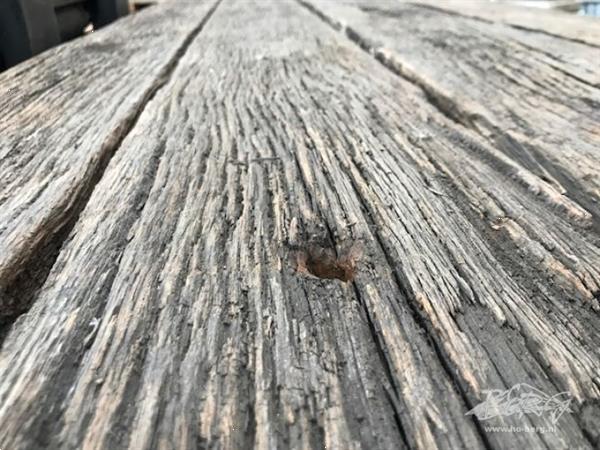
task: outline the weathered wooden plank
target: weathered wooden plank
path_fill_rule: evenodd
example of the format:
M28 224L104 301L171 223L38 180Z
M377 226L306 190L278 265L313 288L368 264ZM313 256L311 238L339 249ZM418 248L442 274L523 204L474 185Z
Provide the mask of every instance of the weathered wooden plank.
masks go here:
M318 5L335 25L344 26L353 39L371 51L390 69L420 85L434 104L445 114L485 137L492 146L474 147L474 153L464 155L468 165L482 158L495 168L496 176L504 174L528 189L529 198L517 193L508 194L515 186L496 191L480 167L473 170L472 179L461 182L465 195L474 200L480 213L494 221L506 223L505 219L518 219L519 225L535 241L532 245L523 243L523 230L509 232L509 236L546 265L552 266L568 278L579 279L586 297L591 299L598 294L600 277L597 269L598 193L598 164L596 111L575 100L577 91L568 92L551 78L558 75L564 84L570 84L556 72L547 77L550 68L525 62L533 60L522 51L518 57L506 53L501 46L491 43L485 29L473 28L465 20L410 7L389 11L323 2ZM570 224L557 225L555 229L540 223L540 219L554 222L555 218L537 210L532 204L531 198L541 199L573 221L585 227L591 224L595 232L573 232ZM447 50L453 57L444 56L432 41L446 35L450 35ZM463 178L463 169L452 157L445 162L455 166L453 177ZM592 99L598 98L598 90L580 82L578 87L587 90ZM518 66L522 81L509 75L508 68ZM561 266L567 266L573 275L564 274ZM466 44L472 51L460 51ZM555 109L561 100L566 106ZM548 82L545 87L537 79ZM479 186L472 181L479 178Z
M494 145L517 163L537 175L557 192L549 196L550 201L566 197L573 199L596 217L600 212L598 201L600 197L600 155L597 151L600 95L600 89L556 67L551 57L478 22L428 9L382 2L374 6L369 2L351 1L347 3L313 2L337 25L346 29L353 39L373 52L393 70L421 85L447 115L486 136ZM588 59L594 59L597 50L587 47Z
M501 23L491 22L481 24L480 28L506 41L513 41L519 43L521 47L532 50L531 57L541 54L547 55L543 61L554 68L594 86L600 87L600 59L589 56L598 53L597 49L581 43L557 38L552 34L530 32L522 29L508 26ZM439 7L447 4L419 3L436 11L450 13L452 12ZM585 18L582 22L578 17L572 25L574 30L579 30L586 25ZM383 8L390 3L375 3ZM540 11L538 15L544 17L545 11ZM487 9L485 8L473 8L473 11Z
M321 48L311 29L317 25L333 43L336 37L299 7L287 4L246 4L224 6L183 59L169 84L158 93L116 156L97 189L31 313L16 328L6 344L4 356L27 370L18 373L3 365L3 399L3 444L24 447L43 434L54 444L70 447L145 447L171 441L173 446L215 443L240 448L254 442L261 448L283 445L304 446L402 448L401 431L395 427L393 398L403 392L403 404L413 412L396 412L415 424L407 432L411 441L444 446L477 445L478 439L456 392L405 307L395 304L401 295L380 252L383 268L366 269L377 277L359 286L298 276L284 241L300 246L307 232L328 240L323 214L309 196L318 194L319 188L303 178L298 163L307 170L305 135L297 120L290 126L283 118L294 117L293 100L287 100L285 81L307 66L314 70L336 55ZM393 360L393 378L387 381L359 295L365 295L379 326L382 320L390 324L386 358ZM52 419L62 418L64 426L44 429L42 416L32 415L33 401L61 404ZM358 234L366 228L356 197L344 212ZM337 212L342 212L339 198L320 178L323 191ZM427 396L444 398L443 404L426 412ZM58 345L62 350L41 366L39 357ZM332 218L332 223L348 235L349 224ZM114 434L117 419L129 431ZM461 431L447 436L441 430L446 427ZM116 418L126 410L128 423ZM246 39L250 25L254 31L252 41ZM88 324L100 319L98 331ZM428 423L423 414L444 426ZM294 222L303 229L293 234ZM271 101L265 95L272 84ZM404 384L421 389L413 393Z
M51 50L0 75L0 227L0 323L26 308L30 295L23 292L38 283L35 278L43 279L62 237L66 233L108 161L134 122L141 108L160 84L189 37L193 35L213 3L208 1L194 4L158 6L122 20L110 27Z
M559 39L551 34L530 32L517 27L512 27L499 21L487 21L467 20L466 22L487 34L493 35L504 42L517 42L522 49L533 50L529 55L533 58L537 58L541 53L548 57L543 59L544 63L595 86L600 86L600 60L590 57L591 53L597 53L596 49L587 45L563 39ZM511 10L511 5L503 5L499 8L495 5L487 3L471 2L436 2L432 1L406 2L399 0L377 0L369 3L362 0L344 0L330 3L346 6L343 16L339 15L335 18L352 26L361 20L361 7L375 11L395 10L398 17L398 4L415 5L449 15L453 14L454 9L463 7L475 12L485 13L493 10L504 11ZM575 17L570 29L578 33L589 24L585 19ZM545 17L546 11L533 10L538 17ZM543 23L543 20L535 20L530 24ZM564 18L564 13L559 15Z
M247 447L356 448L591 448L589 436L596 423L579 420L580 405L598 398L598 347L600 330L590 290L560 255L567 245L579 246L591 277L599 260L587 232L522 187L535 185L549 196L549 188L524 167L518 167L519 184L507 173L514 163L474 132L443 116L420 89L383 68L379 63L293 2L224 2L190 46L167 83L155 94L109 165L58 258L31 311L15 323L0 353L0 446L12 448L60 447L65 448ZM488 433L466 412L485 397L484 390L526 382L550 394L567 389L575 396L574 414L564 414L555 433ZM358 260L352 282L314 277L306 273L336 274L318 247L329 247ZM488 422L492 425L546 425L543 416L505 417ZM585 215L575 203L558 198L564 211ZM555 240L558 252L549 251L540 235ZM521 239L523 252L516 252L515 235Z
M596 19L589 17L582 17L560 11L543 10L511 4L486 3L464 0L445 0L441 2L433 0L411 0L410 3L420 4L441 9L470 17L482 19L487 21L503 23L517 28L551 35L594 46L600 48L600 32Z

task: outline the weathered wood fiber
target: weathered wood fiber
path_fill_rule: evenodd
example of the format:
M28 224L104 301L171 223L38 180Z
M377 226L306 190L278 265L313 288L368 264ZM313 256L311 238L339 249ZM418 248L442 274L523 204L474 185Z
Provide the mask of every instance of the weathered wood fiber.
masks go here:
M206 1L181 7L177 6L159 6L121 20L109 28L53 49L0 75L0 269L0 322L26 308L30 294L23 294L43 279L61 241L122 138L135 121L140 109L161 83L188 38L194 34L214 2Z
M600 86L600 58L592 56L599 54L600 51L591 44L584 45L580 42L559 38L551 34L533 32L494 21L495 22L478 22L482 26L478 29L485 29L487 33L491 33L502 40L517 42L522 49L533 49L531 56L542 54L547 56L543 61L554 68L597 87ZM585 28L587 18L577 17L569 28L563 23L562 28L576 30L579 35L582 28ZM427 7L439 12L451 13L453 11L443 8L439 8L432 3L419 3L419 6ZM536 11L536 17L546 17L546 11ZM385 7L391 3L377 3L369 5ZM437 6L446 6L447 2L441 3L437 2ZM595 30L597 30L597 22L593 21ZM478 23L477 21L467 20L472 24ZM544 21L537 19L538 24ZM478 10L486 10L486 8L478 8ZM565 12L559 16L564 18ZM572 18L568 14L566 18ZM509 9L511 5L506 5Z
M351 38L373 53L391 69L421 85L442 111L460 123L476 130L517 164L539 176L549 188L555 191L549 199L552 203L555 198L571 198L597 217L600 212L600 153L597 148L600 135L600 88L566 71L564 62L561 68L556 67L551 53L540 51L480 22L424 8L387 2L376 3L355 1L337 3L325 1L311 2L336 25L344 27ZM581 50L591 60L599 53L596 48L583 46ZM600 231L600 223L596 220L595 227Z
M420 4L441 9L466 16L481 19L486 21L503 23L519 29L555 36L600 47L600 32L596 19L591 17L583 17L561 11L543 10L512 4L485 3L469 0L446 0L442 1L428 0L408 0L409 3Z
M0 352L0 448L289 448L593 448L597 425L594 402L600 397L600 325L596 311L599 255L593 232L580 225L591 221L590 213L474 130L446 117L427 92L393 73L306 8L289 1L223 1L191 43L116 152L69 235L30 311L13 325ZM526 382L550 394L568 390L573 396L572 412L563 415L552 433L491 433L466 412L484 399L486 389L503 389ZM357 265L355 277L350 282L314 277L338 272L315 267L332 259L322 247ZM547 426L544 416L497 417L484 425Z
M530 189L534 193L583 226L591 225L596 232L591 239L592 251L597 254L598 204L600 180L597 145L599 134L597 108L592 107L600 98L598 88L579 81L535 58L531 47L519 49L519 43L508 40L506 35L496 36L495 32L481 28L479 23L418 8L404 6L389 10L375 9L371 6L334 5L323 1L318 6L334 25L344 27L352 39L375 54L389 68L423 87L431 100L448 116L476 131L487 139L496 148L485 156L499 170ZM592 295L599 291L597 273L583 281ZM546 236L537 236L548 250L556 251ZM529 234L546 234L545 227L532 226ZM565 251L574 264L579 264L578 252ZM540 218L528 209L524 213L536 222ZM572 235L568 230L562 239L570 245ZM578 89L583 89L588 97L578 97ZM594 255L591 261L592 267L597 266ZM505 50L515 46L512 53Z

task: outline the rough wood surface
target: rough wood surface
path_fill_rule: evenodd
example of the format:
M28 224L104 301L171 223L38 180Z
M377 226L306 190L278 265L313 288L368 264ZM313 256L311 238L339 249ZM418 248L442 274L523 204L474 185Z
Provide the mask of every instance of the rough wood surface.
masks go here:
M472 20L467 17L461 23L467 23L486 34L495 36L496 42L517 43L516 49L520 49L521 58L523 51L534 50L530 55L538 60L540 55L545 55L542 61L553 68L597 87L600 86L600 60L593 56L600 52L592 43L572 42L549 33L539 33L517 27L512 27L499 21L491 22ZM448 5L448 2L434 4L430 3L418 3L421 7L425 6L446 16L451 15L452 9L437 7ZM586 23L584 18L575 16L574 20L577 25L562 23L562 29L573 30L580 34ZM531 24L544 23L543 18L549 13L551 18L553 13L545 10L539 11L535 10L536 20L531 19ZM372 6L379 6L382 10L392 5L392 10L395 5L384 1L369 4ZM487 8L470 8L474 11L487 11ZM597 21L593 18L594 29L598 32ZM509 52L515 48L514 44L506 46ZM565 18L565 13L561 13L560 17ZM567 20L571 18L571 15L566 15ZM492 10L495 6L491 4Z
M186 47L122 141L70 231L30 310L11 326L0 352L0 447L13 449L280 448L441 448L591 448L598 444L600 383L600 324L597 313L600 258L594 208L595 181L588 179L578 197L559 190L556 173L575 177L579 159L594 161L593 132L580 103L565 103L584 123L577 145L583 149L570 161L547 143L553 137L576 138L562 129L544 128L536 155L557 155L554 171L507 150L522 127L499 140L486 131L503 111L486 112L490 124L461 110L455 114L439 103L455 94L437 95L424 81L436 74L423 56L409 78L388 61L399 56L391 45L384 59L372 39L397 42L399 29L417 33L416 14L425 28L430 11L405 7L411 14L382 16L377 36L368 28L372 15L347 4L224 0ZM546 417L509 415L483 422L466 413L486 398L486 389L506 389L525 382L551 395L568 390L574 401L551 433L494 433L487 426L547 426ZM185 4L180 14L199 23L207 12ZM348 37L330 25L361 19ZM464 77L482 90L481 70ZM592 86L584 83L567 87L597 96ZM487 49L494 61L506 55L496 46ZM552 100L541 95L540 109Z
M600 91L595 80L581 79L563 66L557 68L551 46L545 52L514 39L509 35L473 20L462 18L425 8L386 2L329 2L314 2L337 25L343 27L351 38L373 53L392 70L420 85L443 112L453 119L485 136L495 147L517 163L540 177L551 192L547 192L550 201L563 201L565 194L597 217L600 211L597 200L600 195L600 153L597 145L600 135ZM580 47L579 53L591 61L598 50L579 44L573 44ZM584 220L585 213L570 212Z
M0 323L26 308L33 293L22 293L45 278L49 261L40 261L39 253L54 254L109 160L125 134L130 129L143 106L161 84L187 41L197 30L212 5L210 0L187 6L187 13L175 6L160 6L124 19L107 29L55 48L0 75L0 259Z
M597 241L600 183L598 141L600 134L598 109L593 106L600 102L600 90L555 68L548 60L532 58L537 54L531 47L519 49L520 42L507 40L502 30L484 29L478 23L411 6L396 6L389 9L378 9L368 5L334 4L324 1L317 5L334 26L344 29L353 40L375 55L388 68L422 87L430 100L448 117L481 135L491 146L480 155L499 172L513 179L567 218L569 225L552 229L538 224L549 216L525 205L527 198L521 199L518 194L510 201L506 190L494 192L491 199L476 198L482 214L493 219L500 217L517 218L532 237L548 250L564 262L582 282L590 297L598 296ZM593 230L586 241L571 247L578 239L571 229L573 224ZM478 185L492 187L482 171L476 168L470 180L479 179ZM579 255L589 254L589 268L582 271ZM522 241L521 233L509 233L518 242ZM456 168L457 177L462 174L464 167L460 163ZM490 199L501 210L490 209ZM584 97L575 94L581 89L587 93ZM465 192L473 198L473 187ZM505 49L514 45L512 53Z
M458 14L476 18L491 22L505 23L516 28L563 38L600 47L600 31L596 19L592 17L583 17L562 11L550 10L543 10L514 4L486 2L475 0L445 0L441 1L429 0L409 0L408 2L437 8ZM379 2L383 0L375 0Z

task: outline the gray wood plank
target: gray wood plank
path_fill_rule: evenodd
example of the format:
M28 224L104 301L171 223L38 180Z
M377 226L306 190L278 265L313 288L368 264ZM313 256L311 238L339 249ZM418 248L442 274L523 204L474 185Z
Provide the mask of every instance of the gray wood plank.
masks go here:
M598 254L585 230L577 228L570 215L585 219L587 213L569 199L542 201L527 190L533 185L550 197L551 189L532 173L510 160L474 131L442 115L420 88L397 76L295 2L223 2L189 47L164 86L156 92L115 154L64 245L31 310L14 324L0 352L0 446L10 448L248 448L563 448L592 448L588 437L595 422L580 420L581 405L599 397L599 326L589 285L596 277ZM563 415L554 433L491 433L466 412L485 398L485 389L506 388L525 382L552 395L567 389L573 397L573 413ZM544 416L500 417L485 423L494 426L545 426ZM340 266L357 270L350 282L328 277L340 276ZM560 254L577 247L578 267Z
M410 424L409 439L425 445L478 446L479 439L451 382L408 311L396 301L402 297L389 269L369 268L375 279L359 286L297 274L286 240L295 247L314 232L323 240L331 239L320 206L309 197L320 188L305 186L300 167L306 168L306 137L299 125L282 122L285 116L294 117L293 100L286 99L285 76L309 66L314 70L334 54L324 53L311 29L316 25L332 43L337 37L295 4L225 4L189 50L168 83L150 103L107 170L33 309L15 328L5 344L3 361L29 367L19 375L3 365L4 393L3 442L14 447L31 446L43 434L49 444L66 447L143 448L170 441L172 446L215 445L242 448L254 443L261 449L275 446L403 448L403 438L393 416L400 413ZM392 323L385 356L378 354L361 298L362 294L380 321ZM60 405L52 418L67 425L47 429L20 388L27 378L29 398ZM367 232L356 197L343 213L356 218L355 231ZM62 349L44 370L39 356L59 344ZM444 404L427 411L424 396L444 398ZM461 432L449 434L427 420L427 416ZM116 434L114 420L126 411L128 422L118 419L127 432ZM266 103L265 90L272 83L273 106ZM340 213L342 207L330 188L332 206ZM410 413L401 410L396 396L401 395ZM353 228L332 220L346 234ZM254 30L254 40L247 40L248 26ZM405 383L420 389L417 394L405 388Z
M579 88L587 91L592 104L599 95L598 89L568 77L541 62L535 62L535 51L522 48L517 54L504 51L517 43L500 41L494 29L487 29L463 19L413 7L404 6L389 10L321 2L317 6L334 26L343 27L353 40L371 52L388 68L422 87L433 104L451 119L471 129L488 141L490 146L480 148L467 158L468 163L483 160L527 189L527 197L508 199L506 191L497 191L477 169L473 179L480 178L480 186L466 186L462 189L469 197L477 199L479 213L494 220L509 218L518 219L522 228L550 254L563 262L582 283L590 300L598 295L600 279L596 268L598 235L598 186L597 111L576 94ZM562 231L538 224L541 220L555 221L546 214L535 211L533 199L547 203L549 207L561 212L577 228L589 228L591 232L581 231L573 234L571 225L558 226ZM481 187L491 195L491 199L480 201ZM579 255L588 260L588 269L581 269ZM521 243L523 233L511 233L517 243ZM455 176L462 177L462 168L456 167ZM441 36L448 37L446 45L441 44ZM528 245L529 251L538 252Z
M500 4L496 3L464 0L445 0L441 2L433 0L409 0L410 3L420 4L441 9L466 16L509 25L517 28L558 37L595 46L600 48L600 31L596 20L592 17L582 17L561 11L546 10L505 3Z
M25 293L43 280L62 240L72 225L113 153L136 120L140 111L171 69L186 41L194 34L214 2L207 1L193 4L157 6L122 20L107 28L48 51L0 75L0 249L0 323L25 310L33 293Z
M578 78L584 82L599 87L600 83L600 59L589 56L599 53L598 49L581 42L560 39L551 34L534 32L518 27L512 27L499 21L487 22L487 21L480 22L479 28L509 42L518 42L522 47L532 50L531 56L542 54L546 56L542 61L555 69L563 72L572 77ZM595 20L589 18L575 17L568 26L563 21L562 28L572 30L576 33L581 34L588 24L588 20ZM439 12L450 14L456 13L452 8L439 8L448 5L448 3L419 2L418 4ZM536 23L542 23L547 11L534 11L539 18ZM485 7L471 8L474 12L478 10L487 11ZM384 7L391 4L382 2L373 4ZM511 5L503 5L503 9L511 10ZM478 21L467 20L473 25ZM564 18L564 13L558 17Z
M555 65L552 57L480 22L424 8L387 2L370 3L351 0L347 2L313 2L336 26L341 27L360 45L372 52L392 70L420 85L443 112L455 120L487 137L489 141L521 167L526 168L543 180L556 193L547 195L550 202L565 198L573 199L592 214L596 229L600 230L598 219L600 194L600 156L597 150L599 114L600 89ZM592 61L598 52L596 48L588 47L582 50Z

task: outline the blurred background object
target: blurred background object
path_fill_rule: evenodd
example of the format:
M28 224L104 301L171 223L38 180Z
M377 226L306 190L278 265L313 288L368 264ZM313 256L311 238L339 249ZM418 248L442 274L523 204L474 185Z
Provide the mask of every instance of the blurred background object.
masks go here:
M578 13L582 15L586 15L591 16L600 17L600 2L594 2L596 1L588 2L590 1L581 3Z
M0 70L10 67L49 48L83 34L84 30L91 31L107 24L129 13L130 8L129 0L0 0Z

